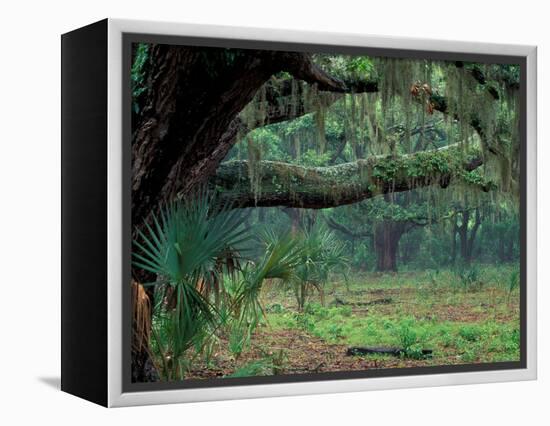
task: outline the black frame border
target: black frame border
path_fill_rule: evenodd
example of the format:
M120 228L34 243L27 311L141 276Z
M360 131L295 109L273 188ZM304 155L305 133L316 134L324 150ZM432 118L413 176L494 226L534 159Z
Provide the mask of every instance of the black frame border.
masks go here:
M108 20L106 19L61 35L61 390L104 406L108 405L108 298L107 247L108 241L107 214L108 110Z

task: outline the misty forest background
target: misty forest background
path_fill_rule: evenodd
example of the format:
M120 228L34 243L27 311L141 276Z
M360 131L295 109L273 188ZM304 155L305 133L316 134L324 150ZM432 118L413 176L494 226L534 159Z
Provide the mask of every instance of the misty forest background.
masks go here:
M519 66L511 65L218 48L133 44L132 55L132 140L133 302L132 381L148 381L309 373L519 360Z

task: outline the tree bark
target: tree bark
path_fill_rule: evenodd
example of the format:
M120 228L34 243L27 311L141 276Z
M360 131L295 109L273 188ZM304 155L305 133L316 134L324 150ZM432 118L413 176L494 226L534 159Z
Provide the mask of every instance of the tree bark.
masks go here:
M374 246L377 260L376 263L376 270L379 272L397 272L397 255L399 247L399 242L405 230L405 223L389 220L385 220L375 225L374 240Z
M346 88L344 83L326 73L312 61L310 55L304 53L246 50L235 51L232 56L224 49L158 45L152 45L148 69L148 90L145 105L133 126L132 157L132 219L134 224L140 224L146 216L160 204L169 200L177 194L188 194L206 182L235 143L240 132L245 133L255 126L275 123L294 118L308 112L302 108L295 111L280 107L274 98L268 105L265 119L260 123L242 123L238 115L273 74L279 71L288 71L297 79L316 84L319 89L343 92ZM336 95L329 93L325 97L336 99Z
M220 164L215 175L210 180L210 184L220 192L227 202L231 202L237 207L265 207L280 206L319 209L351 204L382 194L408 191L416 188L434 185L446 187L463 172L468 172L480 166L483 161L479 152L472 156L456 170L452 170L445 159L453 147L403 156L396 158L385 156L373 156L366 160L325 167L309 167L273 161L262 161L254 165L244 160L230 161ZM442 161L430 161L428 166L423 171L423 162L427 159L426 155L441 156ZM491 186L484 183L479 188L487 192ZM414 169L414 176L410 176L410 169ZM440 169L433 164L441 164ZM391 170L390 175L385 172Z
M273 54L260 51L251 51L230 61L221 49L193 48L163 45L156 45L151 48L148 99L133 134L132 155L132 219L137 225L160 203L174 197L177 192L187 192L201 184L221 161L234 142L238 127L237 116L274 71Z
M477 233L481 224L481 219L480 208L475 208L475 218L471 230L469 226L471 218L471 211L467 209L461 213L461 224L458 226L457 231L460 241L460 251L462 260L466 263L470 263L473 257L474 245Z
M456 261L457 249L457 245L456 238L458 231L459 227L458 226L458 221L457 214L456 214L454 215L453 216L453 226L451 234L452 235L451 244L451 262L454 264Z

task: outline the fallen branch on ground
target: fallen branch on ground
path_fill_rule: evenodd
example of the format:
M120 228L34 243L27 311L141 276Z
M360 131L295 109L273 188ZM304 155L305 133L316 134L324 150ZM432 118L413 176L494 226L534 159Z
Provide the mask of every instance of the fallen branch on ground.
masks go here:
M355 306L369 306L381 304L389 304L393 303L393 299L391 298L386 298L376 299L371 301L365 302L349 302L336 297L334 303L337 306L343 305L342 306L348 305Z
M401 356L407 352L405 349L401 348L372 347L351 347L347 349L346 355L349 356L365 355L376 354L386 355ZM430 357L434 351L430 349L422 349L422 355L425 357Z

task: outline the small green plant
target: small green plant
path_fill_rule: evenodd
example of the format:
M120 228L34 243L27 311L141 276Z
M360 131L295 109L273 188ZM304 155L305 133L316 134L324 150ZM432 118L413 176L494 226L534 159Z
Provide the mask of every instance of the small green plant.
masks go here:
M345 248L345 243L340 242L332 232L319 224L309 230L300 232L292 236L292 240L295 244L293 254L299 256L299 261L287 282L294 292L299 311L303 311L313 294L317 293L320 297L321 304L324 304L324 287L328 281L330 273L339 271L344 273L350 262L344 254ZM269 247L279 241L280 237L272 232L264 232L262 237L266 246Z
M469 348L464 351L461 356L461 359L466 362L474 362L477 358L475 351L473 349Z
M478 341L481 337L482 333L479 327L473 326L464 326L460 328L458 332L460 337L461 337L465 340L472 342Z
M313 332L315 328L315 323L314 318L310 315L305 313L301 313L299 312L294 314L294 318L298 327L308 332Z
M191 358L184 358L190 349L202 346L208 342L208 337L217 324L217 309L209 297L221 280L222 269L230 260L230 247L237 247L249 237L243 227L243 219L240 213L231 210L229 206L220 204L217 199L205 191L191 199L171 204L162 209L158 215L152 215L151 224L146 222L141 230L137 229L137 237L134 241L133 265L146 271L157 277L156 281L149 283L143 283L143 286L154 286L155 298L152 333L153 337L156 341L157 356L161 361L161 373L166 380L183 379L191 362Z
M428 277L429 283L433 286L438 286L441 280L439 268L434 270L428 270Z
M279 314L284 312L285 310L284 306L278 303L274 303L274 304L267 305L265 309L266 313L272 313Z
M219 338L214 334L204 337L207 337L206 341L202 344L197 346L197 352L201 352L200 351L202 347L202 353L205 364L209 367L213 367L213 360L214 354L216 350L219 346Z
M286 350L282 349L277 349L270 357L273 376L274 375L282 374L288 362L288 355Z
M415 318L407 318L402 320L401 320L395 328L394 332L399 340L402 351L402 356L407 358L416 359L420 359L424 357L421 345L421 337L414 326Z
M454 340L453 337L449 331L446 330L442 332L440 337L442 346L447 348L451 346Z
M412 345L404 352L405 357L412 359L417 359L417 360L426 358L426 356L423 351L421 344L417 343Z
M509 277L508 284L508 301L509 303L512 294L515 289L519 287L520 279L520 273L519 268L515 268L512 272Z
M418 337L416 332L413 327L413 321L410 319L405 319L400 322L397 328L397 333L399 340L401 346L405 351L417 342Z
M340 314L344 317L350 317L353 312L353 311L351 308L351 306L341 306L343 307L339 308Z
M518 351L520 347L520 330L518 329L514 329L508 336L504 345L506 350L513 352Z
M311 302L306 304L304 308L303 313L309 315L313 315L322 318L326 318L328 315L328 309L321 305L321 304L315 302Z
M263 360L254 361L247 363L240 367L234 372L226 376L234 378L256 376L264 376L269 375L272 371L272 366L269 360L261 359Z
M250 342L250 329L239 322L238 321L234 321L230 328L228 343L228 347L233 356L237 360L245 349L249 346Z
M462 265L457 268L455 272L458 279L459 284L465 289L473 290L476 289L480 290L483 286L483 282L480 269L477 265L470 266L466 266Z
M336 340L339 338L343 337L343 327L339 324L330 324L327 330L327 331L329 335L332 340Z

